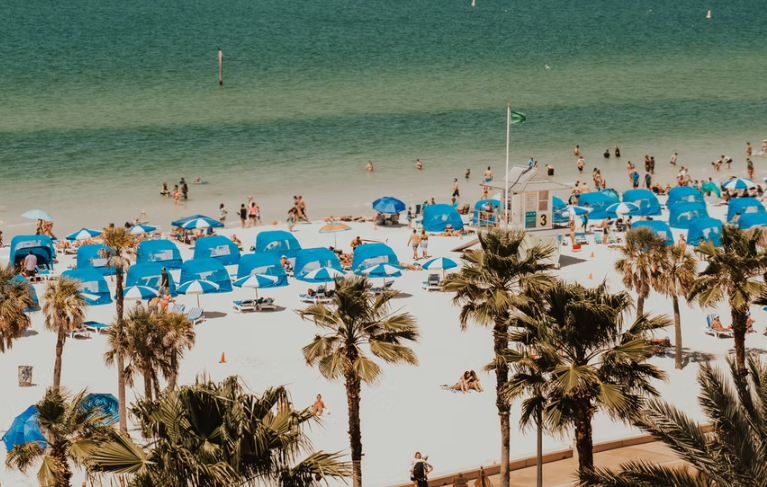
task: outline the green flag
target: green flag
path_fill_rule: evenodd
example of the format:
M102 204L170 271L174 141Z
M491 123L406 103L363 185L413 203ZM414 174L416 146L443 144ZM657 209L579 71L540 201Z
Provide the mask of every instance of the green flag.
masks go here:
M526 120L526 115L520 112L511 111L511 122L512 124L525 122Z

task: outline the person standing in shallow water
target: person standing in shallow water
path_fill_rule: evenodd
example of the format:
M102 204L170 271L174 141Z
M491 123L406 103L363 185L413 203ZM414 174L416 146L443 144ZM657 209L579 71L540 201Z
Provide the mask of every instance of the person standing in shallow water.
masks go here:
M616 145L614 151L615 158L619 158L621 157L621 153L619 148L618 145Z

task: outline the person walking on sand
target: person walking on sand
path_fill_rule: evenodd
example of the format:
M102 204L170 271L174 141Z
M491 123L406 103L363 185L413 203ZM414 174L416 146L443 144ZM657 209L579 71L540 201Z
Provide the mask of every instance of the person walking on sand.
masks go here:
M429 237L424 228L422 231L420 238L420 243L422 251L423 257L424 259L428 258L427 252L429 240Z
M454 181L452 193L452 197L456 198L460 198L459 186L458 179L454 177Z
M298 205L299 215L304 221L309 222L306 206L305 199L304 201L302 195L298 195Z
M753 179L754 175L754 164L750 158L747 158L747 171L749 179Z
M222 224L225 224L226 216L228 212L226 207L224 203L221 203L219 207L219 219Z
M294 232L294 228L296 224L297 215L298 211L296 207L294 205L288 212L288 216L287 220L288 228L290 232Z
M571 245L575 245L575 235L576 225L574 215L570 220L569 225L570 237L571 241Z
M421 159L417 159L416 164L416 169L418 170L422 170L423 166Z
M418 261L418 248L421 241L420 237L415 228L413 231L406 245L412 245L413 250L414 260Z
M257 210L258 208L255 202L251 202L250 204L248 216L249 217L248 228L252 226L257 226Z
M246 228L246 224L248 216L247 208L246 207L244 203L240 207L239 211L239 215L241 222L241 226L242 228Z

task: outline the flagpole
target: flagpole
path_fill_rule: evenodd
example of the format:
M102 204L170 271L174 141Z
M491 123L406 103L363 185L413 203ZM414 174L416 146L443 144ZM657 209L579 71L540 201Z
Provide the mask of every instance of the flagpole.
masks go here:
M505 228L508 232L509 217L508 212L508 200L509 180L508 182L509 174L509 151L510 129L510 105L511 104L507 103L507 123L506 156L506 168L504 200L503 205L504 205L505 223Z

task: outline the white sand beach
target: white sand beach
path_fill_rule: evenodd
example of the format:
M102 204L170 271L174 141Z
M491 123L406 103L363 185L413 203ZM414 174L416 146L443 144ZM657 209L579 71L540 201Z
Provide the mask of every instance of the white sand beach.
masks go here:
M494 375L480 372L485 393L456 394L440 389L441 384L454 384L464 370L481 371L492 355L491 331L473 326L460 331L457 307L451 303L451 294L421 290L428 271L403 271L403 276L395 280L394 288L402 293L393 303L416 316L423 337L415 347L420 366L385 366L383 380L375 386L363 386L361 418L364 454L363 473L367 486L381 486L408 481L409 462L416 450L428 454L436 476L480 465L498 462L500 437L494 399ZM280 384L288 386L296 408L309 407L319 392L328 408L321 425L310 433L316 449L348 452L346 395L342 383L328 383L316 369L306 366L300 349L311 341L317 330L313 324L302 320L293 310L303 307L297 296L313 285L292 279L288 287L261 290L260 295L272 296L280 307L279 311L242 314L232 310L232 300L252 296L252 290L235 288L232 293L199 296L208 319L196 326L197 344L182 362L179 383L191 383L199 373L217 380L236 373L255 392ZM0 433L8 427L15 416L40 399L46 387L52 383L55 335L44 330L42 312L32 315L32 329L0 357ZM696 362L708 358L722 365L733 341L704 335L705 315L711 311L682 305L681 316L688 365L681 371L674 370L673 354L651 359L669 373L669 381L657 385L662 395L695 418L703 418L697 403ZM62 383L73 392L87 387L92 392L116 393L116 370L104 366L105 337L93 334L91 339L68 339L64 350ZM412 262L412 251L407 245L407 227L374 227L372 223L351 223L352 230L341 234L319 234L320 223L297 225L295 235L304 248L333 245L336 235L340 248L349 251L349 241L356 236L389 244L404 264ZM624 289L613 266L620 252L595 244L590 233L590 242L581 253L572 253L570 247L562 247L562 268L554 274L589 286L606 279L612 291ZM535 454L534 433L518 432L519 406L512 406L512 458ZM594 420L595 442L627 436L636 432L601 415ZM285 229L284 225L239 229L230 225L219 234L237 234L247 252L259 231ZM464 242L457 237L431 237L430 255L459 258L449 250ZM763 336L767 314L754 308L757 332L746 337L749 349L767 349L767 337ZM2 486L37 486L33 469L28 477L0 468ZM671 314L671 301L653 292L645 303L646 312ZM114 315L114 304L88 308L86 319L111 323ZM33 365L35 387L19 388L17 381L17 366ZM570 446L571 437L544 438L545 451ZM73 261L73 257L60 255L57 269L62 273ZM708 205L711 216L722 217L726 207ZM196 306L196 296L179 296L176 302ZM193 257L190 248L179 244L184 260ZM720 308L724 325L729 325L729 311ZM77 472L72 485L81 485L84 472ZM141 393L141 384L128 392L129 399ZM45 284L35 284L39 296ZM224 353L227 363L218 363Z

